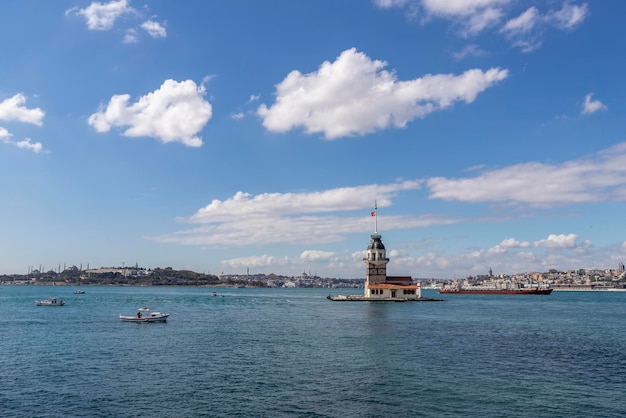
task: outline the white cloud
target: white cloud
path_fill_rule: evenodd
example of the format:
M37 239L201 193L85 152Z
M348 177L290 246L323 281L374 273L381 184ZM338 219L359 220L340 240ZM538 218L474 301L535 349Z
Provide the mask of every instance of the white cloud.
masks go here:
M122 135L133 137L145 136L159 138L163 143L174 142L180 142L187 146L198 147L202 145L202 140L197 135L211 118L212 114L212 107L210 103L204 100L205 89L191 80L179 82L170 79L165 81L159 89L139 98L135 103L129 105L130 95L126 94L112 96L107 107L91 115L88 121L98 132L107 132L114 126L129 126Z
M68 10L65 14L75 13L84 17L87 23L87 27L91 30L108 30L112 28L117 19L126 14L131 14L136 12L128 3L128 0L119 0L117 1L112 1L107 3L93 2L86 8L76 10L76 8Z
M534 247L557 248L562 248L571 249L576 248L577 245L578 235L574 234L561 234L557 235L555 234L551 234L545 239L534 242Z
M276 86L276 102L269 107L262 103L257 112L263 119L263 125L270 131L285 132L300 126L308 133L323 133L326 139L355 135L362 135L391 127L402 128L410 121L448 107L458 101L473 102L478 94L507 77L509 71L495 67L483 72L476 68L459 75L446 74L428 75L410 81L397 81L395 73L383 70L387 63L372 59L352 48L341 53L334 63L324 62L316 73L303 74L294 70Z
M530 243L526 241L521 242L513 238L509 238L504 240L499 244L493 247L488 250L490 253L494 253L498 254L503 253L510 249L519 248L526 248L530 247Z
M602 248L592 251L593 245L588 241L579 242L576 234L555 234L545 239L537 241L532 245L525 241L521 243L511 239L515 244L508 246L499 244L486 251L480 248L456 253L447 253L443 250L434 250L422 255L405 257L401 259L392 259L390 263L397 269L404 271L419 271L419 277L457 278L480 274L487 274L490 265L495 274L512 274L537 271L547 271L552 268L563 270L574 268L597 268L599 259L601 265L606 265L606 260L611 258L619 260L623 258L623 248L612 246Z
M589 114L594 113L601 110L607 110L608 107L598 100L591 100L592 94L590 93L585 96L585 97L581 113L584 114Z
M421 181L403 181L398 183L339 188L317 192L287 193L266 193L255 196L239 191L232 197L223 201L215 200L189 217L178 219L182 222L197 224L197 227L157 237L156 241L189 245L216 246L254 246L261 242L265 244L283 243L288 244L320 244L343 241L350 234L373 230L373 221L370 213L376 198L380 215L381 209L391 205L391 201L399 192L415 190L420 188ZM428 215L420 216L397 216L385 215L385 230L401 229L431 225L452 224L461 220ZM346 217L340 215L346 212L357 212Z
M141 28L145 30L153 38L165 38L167 35L165 25L151 20L147 20L141 24Z
M237 270L238 269L246 269L250 268L263 270L279 268L291 271L301 271L303 267L313 264L332 264L337 262L337 257L335 253L331 252L311 250L306 250L301 253L299 257L276 257L266 254L258 256L252 256L227 259L221 261L221 265L226 268Z
M265 193L254 196L248 193L237 192L232 198L222 201L216 199L188 219L190 222L207 223L252 216L277 217L285 215L312 213L330 213L338 211L360 210L366 208L372 208L376 199L379 208L389 206L391 200L399 191L420 189L421 183L417 181L404 181L385 185L374 185L338 188L318 192L298 193Z
M245 114L241 112L239 112L234 114L230 117L235 120L240 120L244 118L245 116Z
M0 102L0 120L7 121L15 121L33 124L38 126L42 126L45 113L39 108L32 108L30 109L24 106L26 99L24 95L19 93L12 97Z
M18 148L22 149L26 149L34 152L37 153L41 152L43 149L43 145L39 142L34 142L36 143L31 142L30 138L27 138L21 141L16 141L15 144Z
M207 83L215 78L215 75L204 75L202 79L202 84L206 84Z
M542 44L542 42L537 40L518 40L513 43L513 47L518 47L524 53L528 53L533 51L539 48Z
M517 17L509 20L501 29L500 32L505 34L515 47L519 47L523 53L528 53L540 47L542 43L541 39L547 28L554 27L561 30L571 30L580 25L588 15L588 9L586 4L579 6L564 3L560 10L551 10L544 14L540 13L536 7L531 7Z
M565 30L570 30L581 24L589 15L588 5L586 3L581 6L575 5L565 2L561 10L550 12L547 17L550 20L559 28Z
M427 17L436 17L451 20L462 28L461 34L465 36L470 35L474 35L495 24L501 20L504 13L502 6L507 4L510 0L421 0L417 2L390 2L386 7L382 7L379 2L378 6L382 8L399 7L407 7L408 11L411 15L417 14L415 10L419 4Z
M5 140L11 138L12 134L5 128L0 126L0 139Z
M530 246L530 243L527 241L519 241L513 238L509 238L502 241L499 245L504 248L526 248Z
M378 7L383 8L400 7L404 6L407 2L409 0L374 0L374 2Z
M139 37L137 33L137 29L129 26L132 25L136 26L140 19L144 20L139 26L148 33L148 35L155 39L167 37L167 33L165 23L160 23L151 19L145 19L139 11L130 6L129 0L115 0L104 3L98 2L93 2L86 8L73 7L65 12L66 15L78 15L84 18L89 30L94 30L103 31L112 29L123 17L131 17L131 19L126 19L122 24L122 29L125 25L123 42L127 44L133 44L139 42Z
M528 32L535 27L538 21L539 17L539 12L537 8L533 6L528 9L519 16L508 21L503 27L500 31L510 34L515 34L524 33Z
M463 35L466 36L478 34L488 27L494 25L500 21L502 17L502 10L495 8L485 8L479 12L472 14L463 25L464 27Z
M12 97L0 102L0 121L13 121L32 124L38 126L42 126L45 113L39 108L28 108L24 106L26 99L23 94L19 93ZM12 140L12 134L5 128L0 125L0 141L9 144L14 145L22 149L27 149L37 153L43 150L42 144L38 142L33 143L29 138L19 141Z
M21 149L24 149L39 153L43 151L43 145L39 142L31 142L31 138L26 138L20 141L16 141L11 138L12 134L2 127L0 127L0 141L4 143L9 145L13 145Z
M480 48L477 44L471 44L464 47L461 51L453 52L452 57L457 61L470 56L474 56L478 57L486 54L486 52Z
M224 267L229 267L235 269L252 267L253 268L266 267L271 266L275 266L285 264L288 259L286 258L278 258L273 256L267 255L260 256L255 256L235 258L233 259L222 260L221 263Z
M507 4L509 0L421 0L422 6L430 13L442 16L470 16L480 12L486 9L496 8L503 4Z
M626 184L626 141L609 148L589 157L557 164L546 164L535 162L523 163L495 170L488 170L473 178L450 179L441 177L431 178L426 182L431 191L430 198L471 202L500 202L549 207L578 203L590 203L604 201L624 200Z
M136 30L131 28L126 30L123 40L124 43L130 44L137 43L138 41L137 31Z
M506 23L498 29L498 32L506 36L514 46L521 48L522 52L530 52L542 45L541 38L546 29L553 27L562 30L572 30L581 24L589 15L589 9L586 3L579 5L573 4L569 1L565 1L560 9L542 13L534 5L515 17L509 16L516 8L516 3L509 0L408 0L404 1L384 0L377 0L374 4L383 9L395 8L403 8L410 17L415 16L420 9L427 18L423 22L433 18L448 20L454 25L461 28L459 34L464 37L476 35L491 27L497 27L502 20L507 19Z
M312 262L326 261L331 260L335 256L335 252L324 251L306 250L301 253L300 258L301 261Z
M192 228L154 238L158 241L191 245L213 246L217 243L226 246L250 246L258 243L317 244L343 241L349 234L362 233L370 228L371 220L361 212L370 213L374 199L378 200L379 214L399 193L420 189L423 182L415 180L382 185L372 185L340 188L308 193L265 193L256 195L240 192L225 200L214 200L191 216L178 220L197 225ZM493 170L485 170L473 177L454 179L436 177L426 180L431 198L469 202L495 202L546 208L571 204L626 200L626 141L588 157L556 164L529 162ZM385 230L404 229L463 222L468 220L435 216L384 216ZM513 247L526 248L528 243L507 239L488 251L492 253L505 252ZM347 211L359 211L356 215L342 216Z

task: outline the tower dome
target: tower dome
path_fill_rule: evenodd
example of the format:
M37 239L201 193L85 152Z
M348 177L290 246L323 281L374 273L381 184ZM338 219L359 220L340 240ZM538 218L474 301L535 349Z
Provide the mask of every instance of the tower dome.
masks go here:
M385 247L381 239L381 235L380 235L376 233L376 234L371 235L371 240L368 246L368 250L380 249L384 251Z

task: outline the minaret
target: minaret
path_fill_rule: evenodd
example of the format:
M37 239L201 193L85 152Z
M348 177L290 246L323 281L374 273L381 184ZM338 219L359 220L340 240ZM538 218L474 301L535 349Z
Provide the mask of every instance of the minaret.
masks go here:
M365 291L367 292L369 285L385 283L387 278L386 271L386 266L389 260L386 256L386 251L381 239L381 235L377 233L377 206L375 202L375 210L371 213L375 220L375 231L371 238L370 242L366 251L366 256L363 260L367 267L366 274Z

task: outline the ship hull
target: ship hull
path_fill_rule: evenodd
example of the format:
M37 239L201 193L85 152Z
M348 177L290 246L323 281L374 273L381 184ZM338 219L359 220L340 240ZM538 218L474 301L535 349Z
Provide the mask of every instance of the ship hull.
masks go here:
M440 289L438 293L453 294L493 294L516 295L550 295L554 289L548 288L550 289L529 289L507 290L502 290L496 289L492 290L476 289L477 290L469 289Z

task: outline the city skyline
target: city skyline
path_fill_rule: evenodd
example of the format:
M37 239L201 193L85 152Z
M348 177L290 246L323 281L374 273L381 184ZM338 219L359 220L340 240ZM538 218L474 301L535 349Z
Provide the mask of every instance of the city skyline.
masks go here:
M614 268L626 258L622 205L626 197L626 140L624 136L623 29L619 18L626 5L578 1L516 2L505 0L387 0L332 2L173 2L28 0L0 5L0 32L5 60L0 70L0 203L2 259L0 274L24 273L34 265L140 265L219 274L270 273L292 276L308 270L322 277L350 278L363 276L363 255L375 227L382 236L390 259L390 274L443 278L482 274L489 269L506 274L527 271Z

